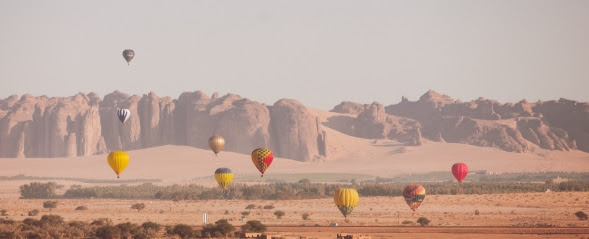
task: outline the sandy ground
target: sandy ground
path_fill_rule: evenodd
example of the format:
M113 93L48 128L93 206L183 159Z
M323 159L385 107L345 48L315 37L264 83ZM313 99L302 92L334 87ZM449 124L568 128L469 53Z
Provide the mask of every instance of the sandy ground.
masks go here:
M207 213L209 222L214 222L220 219L228 219L235 227L245 223L240 213L246 211L246 205L253 204L258 206L273 205L274 210L253 209L246 220L259 220L270 227L269 231L276 234L320 238L334 238L337 232L365 234L377 238L416 238L414 233L392 233L376 228L370 232L346 227L350 226L405 227L416 224L402 225L403 221L415 222L419 217L425 217L431 220L431 225L435 227L453 227L458 226L477 227L500 226L508 227L541 224L548 224L560 227L584 227L586 234L553 235L536 235L532 237L516 234L509 234L506 238L589 238L589 221L579 221L573 214L580 210L589 212L589 192L557 193L496 194L492 195L429 195L414 215L401 197L361 197L359 203L346 222L331 199L275 201L267 200L217 200L195 201L127 200L93 199L60 199L58 207L50 211L42 207L43 200L18 199L18 187L29 181L0 181L0 209L7 210L8 218L15 220L22 220L28 217L27 212L36 208L42 212L34 218L39 218L44 214L57 214L68 220L80 220L89 222L99 218L111 218L116 223L128 222L141 223L149 221L167 225L182 223L198 226L203 224L203 213ZM426 238L491 238L500 234L438 233L427 233ZM289 226L300 226L304 224L308 227L294 227L288 233L278 229L272 232L272 227ZM333 222L339 222L341 231L333 231L333 228L315 227L315 223L325 227ZM146 203L146 208L139 212L130 208L133 203ZM273 214L277 209L287 213L282 219L277 219ZM75 211L76 207L83 205L88 207L88 211ZM310 220L302 220L302 213L310 213ZM68 184L65 180L58 184ZM479 211L480 215L475 215L475 210Z

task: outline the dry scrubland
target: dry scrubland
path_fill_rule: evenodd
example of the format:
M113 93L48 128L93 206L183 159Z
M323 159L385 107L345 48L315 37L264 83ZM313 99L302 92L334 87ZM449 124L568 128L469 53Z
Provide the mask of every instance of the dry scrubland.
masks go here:
M481 227L490 226L523 227L540 224L562 227L584 227L589 232L589 221L580 221L573 214L580 210L589 212L589 192L538 193L473 195L437 195L427 196L424 202L415 214L411 212L401 197L362 197L347 223L334 205L332 199L294 200L216 200L200 201L124 200L94 199L59 199L58 207L50 211L42 207L43 199L19 199L19 186L30 181L2 181L0 189L0 209L7 209L8 218L19 221L29 217L26 213L34 209L40 210L39 215L32 217L38 219L45 214L56 214L62 216L66 221L77 220L89 222L99 218L111 218L116 223L130 222L139 224L150 221L165 225L172 225L183 223L198 226L202 224L202 213L208 213L210 223L222 219L228 219L234 226L240 226L246 222L239 219L250 203L259 206L274 205L273 210L253 209L246 220L259 220L281 235L302 235L320 238L334 238L337 232L358 232L370 235L374 238L414 238L421 228L411 228L408 233L391 233L388 228L356 229L345 226L396 226L405 221L415 222L419 217L426 217L431 220L431 225L447 227L456 226ZM495 238L497 234L438 233L433 232L424 234L425 238ZM507 234L507 238L589 238L589 234L546 235L529 235ZM146 203L146 208L139 212L130 208L136 203ZM275 210L285 211L286 215L278 221L273 214ZM333 221L341 225L337 228L314 227L315 223L325 227ZM67 188L74 183L66 181L58 181ZM292 228L280 228L280 226L299 226L304 224L308 227ZM87 211L75 211L78 206L87 206ZM310 213L309 220L302 220L302 213ZM410 228L411 223L402 226ZM475 215L475 210L479 210L479 215Z

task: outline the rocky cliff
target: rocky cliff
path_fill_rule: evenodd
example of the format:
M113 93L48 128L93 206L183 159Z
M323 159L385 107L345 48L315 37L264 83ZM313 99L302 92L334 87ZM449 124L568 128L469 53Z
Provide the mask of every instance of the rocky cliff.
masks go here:
M462 102L430 90L416 101L410 101L404 96L398 104L385 106L379 103L365 104L343 102L331 111L342 113L331 117L323 126L318 117L296 100L283 99L270 106L231 94L220 96L216 93L211 96L199 91L182 93L177 99L157 96L154 92L140 96L116 91L101 98L94 93L52 98L44 96L35 97L30 95L13 96L0 100L0 157L16 158L35 157L68 157L101 154L114 150L131 150L169 144L182 145L208 149L207 139L214 134L222 135L227 143L224 150L247 154L257 147L270 147L276 156L303 161L311 161L327 157L328 138L322 127L330 127L349 135L370 139L394 139L406 145L419 146L426 139L432 141L467 144L485 147L493 147L512 152L528 152L538 148L567 151L578 149L589 153L589 104L562 99L555 101L530 103L524 100L517 103L502 104L496 101L480 98L470 102ZM128 108L132 115L124 125L120 122L115 113L117 108Z
M224 150L248 154L257 147L270 147L277 157L283 157L303 161L309 161L321 156L320 150L324 149L325 142L317 139L325 139L314 116L299 101L283 99L272 106L268 106L231 94L220 97L216 94L210 97L200 91L183 93L177 100L166 97L160 98L154 92L141 96L132 96L116 91L101 99L95 94L91 93L87 95L81 93L71 97L49 98L44 96L36 97L25 95L20 98L12 96L0 101L0 157L63 157L82 156L106 153L112 150L132 150L168 144L185 145L204 149L208 149L208 138L214 134L222 135L227 143ZM131 117L123 125L116 116L116 108L128 108L131 112Z
M370 138L384 138L395 139L418 145L421 137L434 141L467 144L486 147L493 147L512 152L526 152L538 147L545 149L566 151L577 148L589 152L589 104L561 99L557 101L530 103L524 100L514 104L510 103L502 104L496 101L482 98L469 102L462 102L432 91L428 91L417 100L412 102L403 97L400 103L383 107L379 104L375 103L369 106L350 102L344 102L334 108L333 112L357 115L354 125L354 134L359 137Z

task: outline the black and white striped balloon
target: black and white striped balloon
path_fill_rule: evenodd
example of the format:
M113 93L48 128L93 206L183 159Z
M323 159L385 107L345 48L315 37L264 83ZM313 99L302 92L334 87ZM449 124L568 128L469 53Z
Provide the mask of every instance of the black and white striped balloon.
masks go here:
M123 123L128 120L131 114L130 110L128 109L117 109L117 115L120 121Z

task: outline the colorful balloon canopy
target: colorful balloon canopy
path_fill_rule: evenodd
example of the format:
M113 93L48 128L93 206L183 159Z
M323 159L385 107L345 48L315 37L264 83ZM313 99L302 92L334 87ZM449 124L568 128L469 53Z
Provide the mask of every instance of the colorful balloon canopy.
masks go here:
M352 188L340 188L335 192L334 196L334 200L335 204L343 215L347 218L347 217L358 203L359 199L359 196L356 190Z
M133 59L135 55L134 51L130 49L127 49L123 51L123 56L127 62L129 66L131 60Z
M273 155L272 151L266 148L258 148L253 151L251 155L252 160L254 164L257 168L262 174L261 178L262 177L267 169L269 167L273 160Z
M406 202L413 211L416 211L417 209L423 201L425 197L426 192L423 186L422 186L418 184L413 184L406 186L403 191L403 196Z
M226 190L228 185L230 184L234 176L232 172L229 168L218 168L215 172L214 176L216 181L223 190Z
M108 156L107 160L110 166L117 175L117 178L119 178L120 174L124 171L128 164L130 159L128 154L126 152L122 151L112 151Z
M117 109L117 116L120 121L124 124L129 118L131 114L131 113L129 109Z
M454 176L458 181L458 182L462 182L468 173L468 168L466 164L464 163L457 163L452 166L452 173Z
M225 141L223 137L217 135L213 135L215 136L210 137L208 141L209 146L211 149L215 154L216 155L222 150L225 145Z

